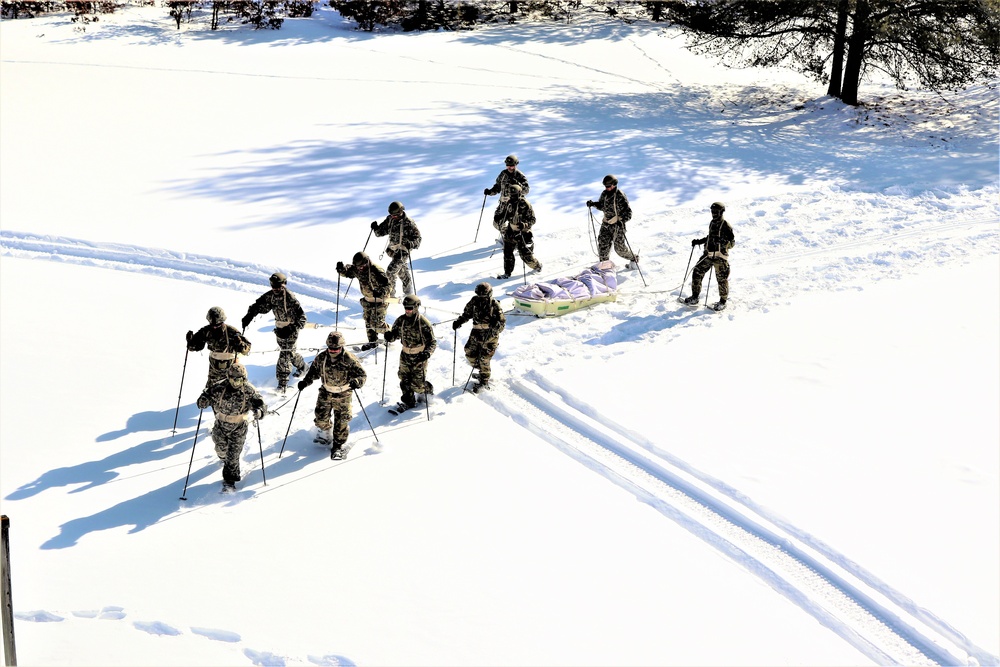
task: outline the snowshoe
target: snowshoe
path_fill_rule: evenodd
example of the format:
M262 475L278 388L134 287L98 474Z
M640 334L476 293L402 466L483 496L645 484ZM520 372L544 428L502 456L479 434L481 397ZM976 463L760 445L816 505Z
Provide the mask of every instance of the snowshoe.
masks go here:
M689 306L697 306L699 302L699 296L693 295L682 300L682 303Z
M409 405L400 401L396 406L388 410L390 414L394 415L398 415L402 413L415 407L415 405Z
M377 346L377 342L367 342L369 343L362 344L360 347L360 351L365 351L373 349Z
M221 493L226 494L230 493L234 493L236 490L235 481L224 480L222 483Z
M505 280L510 278L510 274L506 273L498 275L495 277L500 280Z
M723 311L726 307L726 300L721 300L715 304L711 307L717 312Z
M489 381L480 381L475 384L472 389L473 393L477 394L485 390L489 390L491 387Z
M342 447L337 447L331 450L331 460L343 460L346 456L346 450Z
M332 438L328 434L321 432L315 436L313 442L324 446L329 446L332 442Z
M638 256L636 256L635 259L631 260L626 264L625 269L628 270L636 270L639 268L638 261Z

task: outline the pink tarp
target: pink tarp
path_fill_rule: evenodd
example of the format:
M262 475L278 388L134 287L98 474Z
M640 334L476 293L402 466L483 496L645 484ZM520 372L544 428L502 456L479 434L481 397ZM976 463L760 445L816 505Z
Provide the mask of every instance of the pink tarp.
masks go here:
M560 300L567 301L576 301L602 295L613 294L617 288L617 278L614 265L610 260L593 265L575 277L558 278L549 282L520 286L512 293L515 297L527 300L546 301Z

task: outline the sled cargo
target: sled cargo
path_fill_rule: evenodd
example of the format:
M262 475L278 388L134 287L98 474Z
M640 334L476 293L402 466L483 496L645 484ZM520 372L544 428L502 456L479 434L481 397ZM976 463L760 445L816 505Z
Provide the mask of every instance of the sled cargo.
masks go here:
M552 281L521 286L511 293L516 309L540 317L552 317L562 315L597 304L617 300L617 278L614 265L610 260L593 265L574 277L559 278Z

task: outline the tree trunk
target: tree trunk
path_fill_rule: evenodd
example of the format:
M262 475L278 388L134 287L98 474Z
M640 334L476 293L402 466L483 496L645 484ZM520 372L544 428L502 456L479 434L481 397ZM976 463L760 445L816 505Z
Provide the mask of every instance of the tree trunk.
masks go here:
M841 94L842 101L848 104L858 106L858 94L864 54L865 43L867 39L869 28L868 24L870 13L869 0L857 0L853 20L852 34L849 41Z
M846 31L849 9L849 0L838 0L837 19L832 57L830 81L827 93L831 96L839 98L841 96L842 88L844 55L846 43Z

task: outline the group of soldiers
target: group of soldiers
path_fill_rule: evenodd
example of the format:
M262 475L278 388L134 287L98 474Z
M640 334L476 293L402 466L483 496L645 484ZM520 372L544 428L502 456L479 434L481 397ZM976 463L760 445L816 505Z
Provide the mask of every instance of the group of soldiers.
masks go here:
M236 356L249 354L251 345L243 333L256 316L272 312L279 355L275 369L278 390L284 394L290 377L305 376L296 384L299 393L318 380L320 385L314 412L315 442L331 446L331 459L343 458L353 412L353 394L366 383L367 375L358 357L346 348L344 336L336 330L327 336L326 345L308 366L296 347L299 332L308 322L299 300L287 289L287 277L278 271L269 277L270 289L253 302L242 319L243 332L227 324L225 312L217 305L207 312L208 325L186 334L188 351L209 350L209 378L196 403L200 409L212 406L215 416L212 436L218 456L224 461L223 480L229 488L240 479L239 459L246 439L249 418L262 419L267 412L263 399L247 378L247 372ZM410 253L420 247L421 234L401 202L392 201L385 220L371 222L372 235L387 238L386 252L391 260L386 270L375 264L364 250L355 253L349 265L338 261L335 269L340 276L357 281L367 341L357 349L363 352L378 346L380 334L387 345L398 340L401 345L398 374L401 397L396 412L415 407L419 399L435 393L425 371L438 343L431 323L420 311L421 301L415 290ZM493 186L484 190L484 197L501 195L492 222L502 237L504 270L497 278L508 279L515 265L515 250L526 267L540 272L542 265L534 256L533 226L537 219L526 197L530 187L515 155L509 155ZM475 381L474 393L490 387L491 363L507 319L488 282L482 282L452 325L456 331L470 320L473 327L463 350ZM587 200L588 209L597 208L603 215L597 238L599 261L608 261L612 247L627 262L626 269L638 269L639 257L627 242L626 225L633 215L626 194L618 189L618 178L609 174L602 181L604 189L597 201ZM732 227L723 217L724 205L718 202L711 204L712 219L707 236L692 241L692 246L706 246L692 274L692 294L683 303L697 305L703 277L714 267L721 299L713 308L723 310L728 296L728 251L735 241ZM403 313L389 326L386 319L388 304L400 302L396 295L397 278L401 284Z

